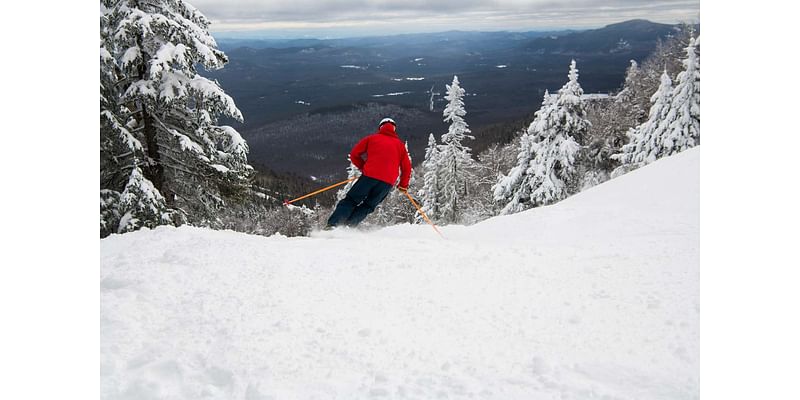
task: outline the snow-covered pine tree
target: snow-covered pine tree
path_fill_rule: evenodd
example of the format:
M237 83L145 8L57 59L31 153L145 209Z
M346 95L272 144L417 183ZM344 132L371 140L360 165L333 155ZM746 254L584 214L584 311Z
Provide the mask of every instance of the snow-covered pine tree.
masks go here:
M559 91L555 100L551 103L545 98L543 105L527 132L528 137L523 144L517 170L513 171L495 187L495 198L499 201L508 201L501 211L502 215L517 212L529 208L554 203L576 192L579 188L579 174L576 166L581 150L580 140L584 138L590 126L586 116L586 109L581 98L583 91L578 82L578 71L574 60L570 64L569 80ZM530 159L523 173L522 167L526 158ZM534 154L532 158L522 153Z
M100 122L101 126L100 145L100 237L129 230L131 226L153 224L157 225L172 223L172 217L169 213L155 212L148 213L149 210L161 210L164 206L163 198L154 188L151 182L142 175L139 161L144 149L140 141L125 123L126 119L124 108L116 104L120 95L117 85L122 73L115 58L103 45L112 41L111 19L103 17L101 12L100 25ZM126 224L120 224L124 214L126 218ZM125 205L121 201L125 192ZM141 210L143 214L138 214L136 210Z
M528 173L531 177L530 185L532 189L530 195L530 202L533 207L555 203L577 192L580 174L576 167L577 162L581 155L581 147L579 141L588 129L589 123L585 116L585 109L580 96L583 92L577 81L577 70L573 60L570 71L570 81L559 92L557 102L548 109L554 112L543 114L543 118L539 120L533 130L535 134L530 143L531 150L535 155L530 164Z
M691 38L689 44L686 48L687 55L683 62L684 70L677 76L677 83L674 88L669 111L663 123L667 125L666 134L662 141L662 156L669 156L700 144L700 69L699 58L696 48L696 42L699 38Z
M208 31L209 21L196 9L182 0L100 0L101 38L101 191L107 199L114 197L113 192L122 192L130 182L141 182L140 189L153 189L152 193L141 193L141 201L161 198L173 215L169 221L178 222L175 214L190 223L213 226L219 222L217 213L227 198L236 198L248 188L252 168L247 163L248 145L233 128L216 125L217 117L223 115L242 120L242 116L232 100L216 83L198 75L196 68L199 64L208 69L219 69L228 61ZM154 214L133 216L143 225L167 223L165 219L145 221ZM137 168L141 171L141 176L134 176ZM116 213L106 212L106 217Z
M578 71L575 60L571 60L570 69L568 76L569 80L559 91L555 106L558 112L558 118L559 130L566 136L572 137L577 143L583 145L588 131L591 125L586 116L586 107L582 97L584 92L578 81Z
M450 122L448 132L442 136L442 144L440 145L439 180L440 185L439 220L444 223L458 223L462 216L462 208L459 201L469 193L470 171L472 167L471 149L462 143L465 138L474 139L474 137L467 134L471 132L464 118L466 114L463 99L465 91L461 86L456 75L451 84L447 86L447 94L445 98L449 102L443 112L445 122Z
M495 202L502 205L501 215L519 212L530 206L530 194L533 189L531 185L533 171L529 170L531 162L535 156L531 143L534 139L539 137L535 128L541 126L536 122L553 113L553 108L556 98L546 90L540 109L536 111L534 120L520 138L520 150L517 156L517 162L507 175L501 175L493 189L493 197Z
M632 165L646 164L654 161L663 155L664 151L662 145L667 126L663 123L666 119L669 112L673 92L671 80L666 70L662 73L660 87L651 97L651 104L648 120L628 132L629 142L621 148L621 153L611 156L622 164L625 169L630 169Z
M591 124L586 111L586 104L583 100L583 89L578 81L578 70L577 65L573 59L569 67L568 81L558 92L558 99L556 103L561 134L566 138L571 138L581 146L575 153L569 154L568 148L547 150L554 156L558 157L565 156L556 166L570 167L565 170L557 172L566 186L563 194L556 189L548 194L543 186L542 190L541 205L553 203L581 191L583 179L592 168L591 164L586 158L584 148L587 144ZM552 144L558 147L558 140ZM567 161L574 156L574 161Z
M436 141L435 137L432 132L429 136L428 145L426 149L425 156L422 166L424 172L423 179L423 186L417 193L422 211L431 219L438 219L439 215L440 188L439 183L439 163L440 159L439 146ZM417 213L415 222L423 224L424 220L421 214Z

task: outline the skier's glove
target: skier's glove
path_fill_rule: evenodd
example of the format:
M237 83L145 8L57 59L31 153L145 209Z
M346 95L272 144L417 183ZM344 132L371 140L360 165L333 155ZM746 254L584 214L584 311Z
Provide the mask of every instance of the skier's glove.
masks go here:
M408 189L409 188L399 186L396 188L402 192L407 193Z

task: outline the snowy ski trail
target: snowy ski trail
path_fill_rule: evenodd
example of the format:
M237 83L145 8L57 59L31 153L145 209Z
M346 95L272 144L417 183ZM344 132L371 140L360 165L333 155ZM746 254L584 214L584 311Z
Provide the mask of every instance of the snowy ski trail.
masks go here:
M699 397L699 148L694 148L605 183L551 206L491 219L475 225L442 227L443 241L428 225L401 225L370 232L343 230L316 233L310 238L264 237L189 227L162 227L101 239L101 393L103 399L442 399L691 399Z

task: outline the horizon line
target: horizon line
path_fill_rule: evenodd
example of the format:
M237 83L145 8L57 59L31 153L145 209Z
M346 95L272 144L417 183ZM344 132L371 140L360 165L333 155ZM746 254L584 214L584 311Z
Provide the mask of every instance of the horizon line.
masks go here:
M649 23L665 25L679 25L683 23L690 23L698 26L700 21L681 21L672 23L656 22L643 18L634 18L608 24L578 27L559 27L535 29L535 28L485 30L451 29L427 31L419 31L367 34L349 34L337 35L323 34L322 31L334 31L347 28L293 29L262 29L210 31L215 38L245 40L292 40L296 39L323 40L356 39L382 37L392 37L410 35L429 35L447 33L501 33L505 32L514 33L535 33L573 31L584 31L603 28L613 25L635 21L644 21ZM305 34L301 33L303 31L310 32Z

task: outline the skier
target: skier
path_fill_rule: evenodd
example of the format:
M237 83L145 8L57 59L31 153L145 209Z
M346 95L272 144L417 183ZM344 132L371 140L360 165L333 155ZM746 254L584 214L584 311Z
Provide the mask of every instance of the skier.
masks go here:
M327 222L326 231L340 224L355 227L383 201L394 185L399 175L398 191L407 192L411 174L411 164L407 149L396 133L396 122L390 118L385 118L379 122L379 131L365 137L354 146L350 154L350 160L363 174L354 184L343 199L339 202ZM366 154L366 161L361 157Z

